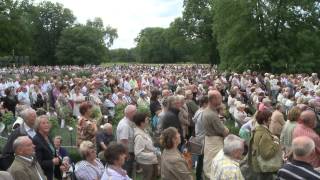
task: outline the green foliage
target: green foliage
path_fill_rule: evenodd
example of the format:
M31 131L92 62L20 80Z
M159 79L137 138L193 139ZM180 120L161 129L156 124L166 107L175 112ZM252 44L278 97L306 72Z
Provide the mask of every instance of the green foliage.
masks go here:
M49 121L51 125L51 130L50 132L52 136L57 135L57 132L60 127L59 125L58 118L53 116L52 115L49 119Z
M118 104L115 108L115 116L112 121L112 125L115 127L117 126L119 122L124 116L124 110L126 106L125 104Z
M2 122L4 123L7 130L8 131L12 125L14 123L15 119L12 112L11 111L7 111L9 112L4 113L2 117L1 118Z
M137 60L135 52L135 49L125 49L119 48L121 49L117 49L109 50L109 57L111 62L136 62Z
M87 71L80 71L76 73L76 76L79 77L91 77L92 73L93 72Z

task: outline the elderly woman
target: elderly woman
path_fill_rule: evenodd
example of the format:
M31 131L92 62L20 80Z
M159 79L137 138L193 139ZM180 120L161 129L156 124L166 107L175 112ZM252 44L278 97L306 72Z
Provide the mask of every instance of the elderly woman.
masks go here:
M80 143L79 151L80 155L83 159L82 161L78 162L75 166L75 173L77 180L100 180L102 176L104 169L104 167L100 160L96 158L96 151L95 146L92 142L88 141L84 141Z
M245 113L245 108L246 108L245 104L244 104L239 101L238 101L234 104L236 104L236 109L234 111L234 117L237 123L241 124L239 125L241 126L250 120L249 116L248 118L246 111Z
M91 119L92 109L93 105L88 102L85 102L80 105L80 109L79 110L81 114L81 116L78 122L77 129L77 146L79 146L80 145L82 141L86 140L90 141L94 144L96 144L96 137L97 127L96 123L92 120Z
M49 137L49 133L51 128L48 118L46 115L42 115L37 118L35 125L37 133L33 138L33 143L35 146L36 158L44 172L44 173L48 180L53 180L53 177L57 178L61 178L61 174L60 171L59 166L61 163L61 159L58 158L54 145L52 141Z
M134 115L133 120L137 127L134 130L134 151L137 162L140 164L143 170L143 178L144 180L148 180L157 179L157 166L158 162L156 153L156 149L153 144L152 139L149 134L145 132L145 128L147 127L149 120L146 114L144 113L138 113Z
M173 127L169 127L163 131L161 136L160 138L160 142L164 149L161 159L161 179L166 180L192 180L192 174L188 167L187 163L181 154L178 149L178 145L180 144L181 140L180 135L177 129Z
M122 169L122 167L124 164L127 154L127 150L125 146L124 145L115 143L116 144L111 144L105 152L105 158L107 162L107 165L105 170L102 176L101 180L112 180L110 179L119 180L131 180L124 169Z
M281 161L282 155L278 156L281 152L281 148L280 146L278 137L273 135L269 130L268 127L270 123L272 112L266 109L262 109L257 112L256 116L256 120L258 124L253 134L253 140L251 148L253 153L249 155L252 156L252 166L255 173L256 171L259 180L272 179L274 175L281 166L283 164L274 164L274 162L270 163L270 159L276 159ZM267 165L268 168L266 168L266 163Z
M286 153L289 153L291 149L291 144L293 139L292 137L293 131L296 126L299 116L300 118L301 110L296 106L289 110L288 116L288 120L286 121L284 126L281 132L280 138L280 142L281 144L284 148Z

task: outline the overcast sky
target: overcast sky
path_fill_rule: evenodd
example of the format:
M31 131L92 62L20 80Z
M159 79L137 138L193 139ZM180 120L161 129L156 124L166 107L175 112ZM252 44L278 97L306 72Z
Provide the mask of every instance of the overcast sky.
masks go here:
M71 9L73 13L77 18L77 22L84 23L89 19L94 19L94 17L101 17L104 22L104 26L109 25L117 29L119 38L115 40L114 45L110 48L130 48L135 46L134 40L140 31L141 30L147 27L168 27L171 22L177 17L181 17L182 13L183 0L48 0L52 2L58 2L64 5L64 7ZM41 2L41 0L37 0L37 2Z

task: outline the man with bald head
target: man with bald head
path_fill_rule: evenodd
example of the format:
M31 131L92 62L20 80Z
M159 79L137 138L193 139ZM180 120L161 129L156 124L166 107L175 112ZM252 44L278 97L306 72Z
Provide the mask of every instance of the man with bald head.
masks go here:
M310 163L310 158L314 158L313 153L315 150L315 145L314 141L310 138L306 136L300 136L294 139L293 140L292 145L293 159L292 161L287 163L278 171L278 175L277 179L282 180L299 180L303 179L310 180L316 180L320 179L320 172L314 170L314 169Z
M210 178L210 171L213 158L214 158L219 151L223 148L223 144L224 138L228 135L229 131L227 127L223 124L222 120L220 120L218 111L222 103L222 97L219 91L215 90L210 90L208 93L208 106L203 112L202 119L203 117L203 123L205 131L205 135L204 156L204 162L203 169L206 177Z
M314 130L314 129L317 125L316 120L316 113L310 110L305 110L307 111L303 111L300 116L300 121L297 125L293 131L293 138L294 138L302 136L306 136L310 138L314 141L315 145L315 153L314 151L313 156L311 159L310 163L314 168L320 167L320 137Z
M99 153L107 149L107 147L111 141L115 140L114 139L112 125L109 123L107 123L102 126L101 131L98 132L96 137L97 149L97 153Z
M8 170L15 180L45 180L46 178L39 164L35 159L34 157L35 151L35 145L33 144L31 139L27 136L20 136L14 141L13 145L13 149L15 153L15 158L12 164Z
M132 120L133 120L133 116L136 114L137 110L136 106L132 105L127 105L124 111L125 115L125 116L118 124L116 132L117 140L118 143L122 143L124 146L128 148L128 152L129 152L128 158L124 165L124 168L127 172L129 177L132 177L133 164L134 160L134 129L135 125Z

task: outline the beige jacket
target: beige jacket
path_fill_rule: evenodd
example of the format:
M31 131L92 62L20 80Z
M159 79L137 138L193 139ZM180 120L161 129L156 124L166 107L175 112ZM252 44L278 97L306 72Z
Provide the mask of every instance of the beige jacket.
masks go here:
M271 122L269 126L269 129L271 133L278 136L279 138L283 127L285 123L284 117L282 113L279 111L277 110L273 112L271 118Z
M15 180L39 180L40 178L39 176L40 175L42 179L42 180L46 180L47 179L44 174L38 162L33 165L32 164L32 163L27 160L24 159L19 156L16 156L15 159L12 164L8 170L8 172L12 175ZM39 173L39 175L38 175L37 170Z
M134 152L136 159L137 162L141 164L158 164L158 162L157 157L155 153L156 149L153 144L152 140L149 134L146 133L146 132L139 128L134 128Z
M164 180L191 180L193 179L192 174L188 167L187 163L181 154L178 150L179 149L165 149L163 152L161 159L161 179Z

